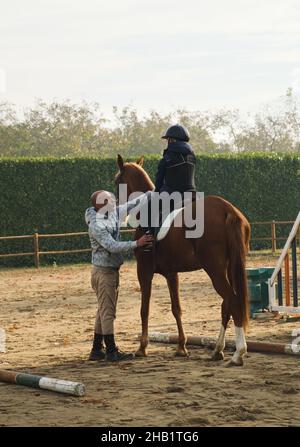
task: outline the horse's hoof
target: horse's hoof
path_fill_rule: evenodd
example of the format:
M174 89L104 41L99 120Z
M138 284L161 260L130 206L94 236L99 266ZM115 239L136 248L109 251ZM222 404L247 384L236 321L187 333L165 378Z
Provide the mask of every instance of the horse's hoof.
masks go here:
M215 351L214 351L211 357L212 362L213 361L217 361L224 360L224 354L223 352Z
M181 349L177 349L175 353L175 356L180 357L187 357L189 356L189 352L185 349L179 348Z
M137 352L136 350L135 357L147 357L147 354L145 350L141 349L140 348Z
M244 363L242 357L239 357L239 358L235 360L231 359L231 360L227 362L225 366L227 367L242 366L243 366Z

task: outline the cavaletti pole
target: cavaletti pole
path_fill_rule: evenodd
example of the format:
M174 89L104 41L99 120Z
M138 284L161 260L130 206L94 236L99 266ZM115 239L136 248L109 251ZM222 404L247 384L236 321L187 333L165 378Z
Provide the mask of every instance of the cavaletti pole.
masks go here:
M24 373L17 372L5 370L0 370L0 382L3 382L15 384L22 385L34 388L44 389L61 393L77 396L83 396L85 393L85 386L81 383L74 382L62 380L46 377Z
M279 354L300 355L300 350L298 345L277 343L259 342L251 341L247 341L247 348L249 352L263 352L268 353ZM191 345L200 346L213 349L215 346L217 339L212 337L188 336L187 339L187 345ZM174 344L178 343L178 336L174 334L153 332L149 334L149 340L153 342L167 343ZM226 340L226 349L235 349L235 340Z

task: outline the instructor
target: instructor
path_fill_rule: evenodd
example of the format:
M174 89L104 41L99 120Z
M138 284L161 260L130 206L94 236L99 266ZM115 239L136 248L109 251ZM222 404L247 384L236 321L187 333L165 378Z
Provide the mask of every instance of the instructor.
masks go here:
M114 334L114 320L116 316L116 309L118 296L119 282L119 269L123 262L123 258L122 253L126 252L150 243L154 238L150 235L143 235L138 241L119 242L119 229L121 223L132 208L134 208L148 193L122 205L117 207L114 196L108 191L101 190L93 193L91 197L92 207L87 209L85 213L85 219L89 229L89 234L92 250L92 262L93 266L91 278L92 289L96 292L98 303L98 308L96 316L93 346L88 360L98 360L105 359L112 362L117 361L133 359L134 355L130 353L126 353L119 350L115 343Z

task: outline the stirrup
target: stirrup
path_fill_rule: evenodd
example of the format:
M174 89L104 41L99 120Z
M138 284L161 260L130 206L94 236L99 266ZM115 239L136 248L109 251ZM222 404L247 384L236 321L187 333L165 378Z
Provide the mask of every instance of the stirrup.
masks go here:
M152 245L148 244L150 245L146 245L142 247L141 246L141 251L146 252L151 252L153 249L153 245L151 244Z

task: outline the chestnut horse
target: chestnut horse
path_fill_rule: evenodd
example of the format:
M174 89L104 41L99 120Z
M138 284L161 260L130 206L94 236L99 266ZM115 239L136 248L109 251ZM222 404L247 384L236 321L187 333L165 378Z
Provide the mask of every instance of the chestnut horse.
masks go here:
M182 356L188 355L186 348L186 337L182 323L182 314L179 295L179 285L178 272L183 272L204 269L209 276L216 291L223 299L221 310L221 328L212 357L213 361L224 359L225 331L231 315L234 321L236 342L236 350L228 365L243 365L243 357L247 351L245 332L248 324L249 316L247 283L245 267L245 260L249 245L250 233L250 224L242 213L229 202L220 197L211 195L204 198L204 233L200 238L188 239L185 236L186 227L180 227L172 225L164 239L156 243L155 248L149 252L136 249L135 254L137 261L137 273L142 295L141 309L142 331L139 349L135 355L140 356L146 356L146 350L148 343L148 322L152 280L155 272L166 277L170 295L172 311L178 327L178 346L176 354ZM116 185L126 184L128 195L137 191L144 192L155 189L151 179L143 168L143 157L136 162L125 162L119 154L118 161L119 172L116 176ZM141 236L142 231L139 227L135 235L135 240Z

